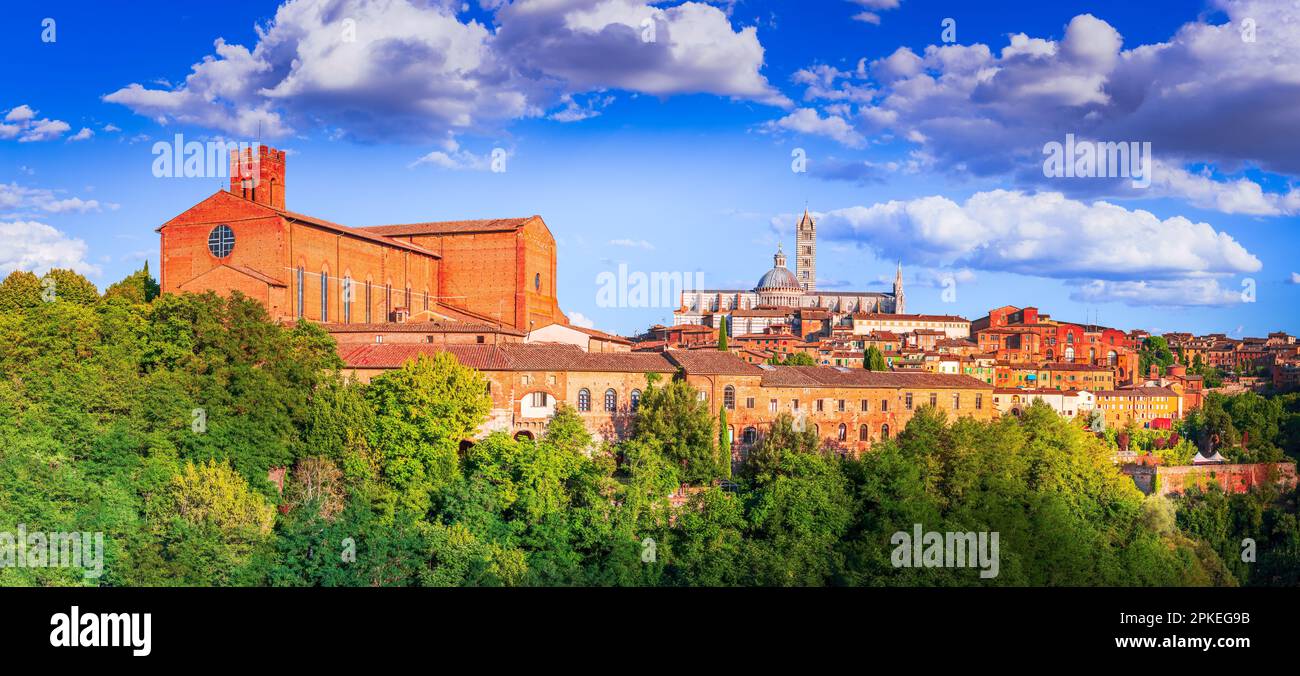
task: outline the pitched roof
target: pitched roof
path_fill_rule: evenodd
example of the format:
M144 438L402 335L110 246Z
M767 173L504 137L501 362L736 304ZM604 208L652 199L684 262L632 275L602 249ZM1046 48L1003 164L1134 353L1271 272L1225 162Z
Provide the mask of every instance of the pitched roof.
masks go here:
M762 371L757 367L748 363L733 353L714 350L669 350L662 353L677 366L681 367L689 374L714 375L758 375Z
M540 219L540 216L534 215L529 217L515 218L481 219L413 223L386 225L366 226L362 229L388 237L400 236L452 234L478 232L503 232L517 230L534 219Z
M859 312L852 315L852 319L874 320L932 321L969 323L969 320L959 316L947 315L905 314L881 313L865 313Z
M873 371L857 368L839 368L819 366L768 366L763 367L762 385L776 387L822 387L875 388L992 389L987 383L965 375L891 371Z
M479 322L439 321L418 321L401 323L390 322L384 323L326 323L321 325L327 332L334 333L498 333L515 336L523 336L525 332L509 327Z
M389 343L357 346L344 345L339 347L340 356L348 368L397 368L407 361L423 354L431 356L439 352L448 352L464 365L483 371L547 371L671 373L677 368L658 352L623 352L589 353L569 344L542 344L510 343L498 345L443 345L424 343L405 344Z

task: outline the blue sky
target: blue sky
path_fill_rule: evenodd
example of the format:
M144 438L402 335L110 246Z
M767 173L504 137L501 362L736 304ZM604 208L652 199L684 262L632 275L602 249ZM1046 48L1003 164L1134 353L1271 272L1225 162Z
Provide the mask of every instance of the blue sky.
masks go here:
M819 277L824 288L883 290L902 259L910 311L981 316L992 306L1033 304L1057 318L1135 328L1255 335L1278 329L1300 332L1296 225L1300 222L1300 39L1300 7L1288 2L1017 2L986 4L871 0L683 3L624 0L397 2L47 4L11 6L0 33L0 166L0 272L72 265L103 287L158 255L155 227L219 188L220 177L170 178L153 176L153 144L174 139L263 141L290 152L285 188L289 208L350 225L541 214L560 243L560 303L575 319L627 334L671 318L671 308L598 307L596 277L607 270L702 272L706 287L749 288L769 266L778 241L792 249L794 217L806 206L820 216ZM1069 133L1083 140L1152 143L1152 186L1137 190L1125 179L1044 177L1042 146ZM507 153L504 173L489 170L497 147ZM796 148L808 158L806 172L791 171Z

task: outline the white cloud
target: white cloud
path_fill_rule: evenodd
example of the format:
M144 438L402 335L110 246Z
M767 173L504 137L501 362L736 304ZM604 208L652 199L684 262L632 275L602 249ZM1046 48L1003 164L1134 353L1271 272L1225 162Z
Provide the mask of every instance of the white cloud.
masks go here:
M36 119L37 112L25 103L8 111L4 117L5 123L0 123L0 139L11 139L17 137L19 142L37 142L51 140L58 138L71 129L65 121L46 118Z
M66 213L71 212L84 213L102 210L102 205L115 210L118 205L112 204L101 205L97 200L84 200L78 197L61 198L52 190L22 186L15 183L4 184L0 182L0 209L11 211L30 209L37 209L50 213Z
M853 20L876 25L881 24L881 17L879 12L889 10L897 9L900 5L900 0L848 0L851 2L865 9L852 16Z
M1026 194L1018 191L998 190L973 194L963 205L939 195L829 211L819 222L819 234L828 239L856 240L890 258L901 258L926 264L963 265L976 269L1008 271L1057 278L1155 279L1207 274L1229 274L1258 271L1263 264L1230 236L1203 222L1196 223L1180 216L1161 220L1146 210L1132 210L1102 201L1087 203L1067 198L1059 193Z
M1015 191L978 192L961 204L940 195L837 209L819 215L819 235L827 241L850 241L873 250L880 258L927 266L1005 272L1064 280L1083 285L1078 292L1092 298L1136 302L1145 297L1155 304L1168 305L1179 291L1187 294L1186 304L1220 304L1230 293L1218 288L1215 278L1261 270L1262 262L1228 234L1180 216L1162 219L1145 210L1132 210L1102 201L1087 203L1056 193L1027 194ZM774 228L790 219L784 215L773 220Z
M490 153L481 155L463 149L453 137L447 136L442 143L441 149L432 151L409 164L407 168L414 168L421 165L430 165L453 170L464 170L485 171L491 168L492 157ZM506 160L513 154L507 151L505 155Z
M567 95L617 89L663 96L690 93L707 93L785 106L790 103L760 75L764 54L753 26L735 31L725 13L716 7L690 2L667 9L631 0L528 0L484 5L495 14L495 31L473 19L462 23L449 3L404 0L382 3L342 0L332 3L292 0L280 6L273 20L258 29L258 40L252 49L215 40L215 54L194 65L184 83L174 88L150 89L136 82L103 97L161 122L177 121L240 135L282 136L306 127L336 128L353 137L370 140L439 138L449 131L470 132L491 129L513 119L540 116ZM656 23L655 40L643 41L641 22L648 17ZM354 41L344 40L345 18L355 22ZM566 104L556 115L561 122L578 114Z
M1294 214L1300 207L1297 193L1269 193L1251 182L1233 177L1249 167L1300 177L1300 118L1293 106L1300 93L1300 11L1300 3L1256 0L1211 0L1214 9L1183 25L1165 41L1125 46L1122 35L1106 21L1088 14L1074 16L1058 39L1015 33L997 53L984 44L926 46L919 54L905 47L858 70L856 84L875 89L869 102L856 101L851 114L837 112L867 138L906 138L935 160L934 167L959 174L1013 176L1024 185L1070 191L1079 195L1152 196L1129 189L1126 181L1073 181L1046 184L1042 170L1042 144L1062 140L1066 133L1097 140L1151 142L1157 161L1169 170L1159 194L1188 199L1192 204L1229 213ZM1249 17L1258 27L1255 43L1243 41L1240 26ZM1203 180L1185 168L1210 164L1219 178ZM825 85L807 81L805 95L815 97Z
M623 239L614 239L609 241L609 245L632 248L639 248L649 250L653 250L655 247L649 242L645 240Z
M25 122L31 120L35 115L35 111L26 104L22 104L10 110L5 117L5 121L10 122Z
M90 139L93 135L93 131L87 127L83 127L78 133L68 138L69 141L78 141Z
M67 268L86 274L97 274L99 269L86 261L87 247L83 240L68 237L51 226L33 221L0 221L0 239L6 242L6 246L0 248L0 277L16 270L27 270L40 274L52 268Z
M1290 275L1290 284L1296 284L1300 285L1300 273L1292 272Z
M1199 306L1225 306L1243 302L1242 289L1222 288L1217 279L1183 279L1177 280L1133 281L1115 281L1095 280L1081 285L1071 295L1072 300L1087 303L1118 302L1133 306L1165 306L1176 307Z
M865 145L865 138L859 133L844 119L831 115L822 118L814 108L799 108L788 115L775 121L766 123L764 129L768 131L784 129L806 134L825 136L849 147L859 148Z
M593 320L592 320L581 313L576 311L570 311L567 316L571 325L583 328L595 328Z

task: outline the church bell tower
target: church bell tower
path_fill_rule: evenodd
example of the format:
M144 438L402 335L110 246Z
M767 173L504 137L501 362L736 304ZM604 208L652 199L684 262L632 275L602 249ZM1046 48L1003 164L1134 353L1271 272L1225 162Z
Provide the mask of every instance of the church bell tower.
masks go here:
M796 240L796 253L795 270L796 278L806 292L814 292L816 288L816 223L806 208L797 225Z

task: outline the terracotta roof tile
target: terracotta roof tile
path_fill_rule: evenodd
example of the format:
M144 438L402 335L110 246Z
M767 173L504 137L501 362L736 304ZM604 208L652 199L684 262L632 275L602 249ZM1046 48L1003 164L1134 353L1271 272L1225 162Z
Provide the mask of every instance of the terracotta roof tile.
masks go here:
M388 237L400 236L429 235L476 232L500 232L517 230L530 221L540 217L535 215L530 217L516 218L480 219L369 226L361 228L370 232Z
M423 343L407 344L389 343L358 346L340 346L339 353L346 366L352 368L396 368L422 354L431 355L444 351L453 354L461 363L478 370L497 371L525 371L654 372L671 373L677 368L659 353L639 352L588 353L573 345L512 343L497 345L443 345Z

